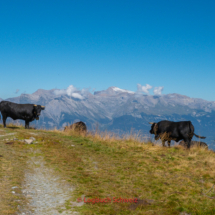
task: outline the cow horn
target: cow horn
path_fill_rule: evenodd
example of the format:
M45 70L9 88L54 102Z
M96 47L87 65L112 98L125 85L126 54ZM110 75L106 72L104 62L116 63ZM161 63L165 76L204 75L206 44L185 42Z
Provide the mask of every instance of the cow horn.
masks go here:
M34 104L35 107L38 105Z
M149 122L149 124L154 124L154 122Z
M43 108L45 108L45 106L40 106Z

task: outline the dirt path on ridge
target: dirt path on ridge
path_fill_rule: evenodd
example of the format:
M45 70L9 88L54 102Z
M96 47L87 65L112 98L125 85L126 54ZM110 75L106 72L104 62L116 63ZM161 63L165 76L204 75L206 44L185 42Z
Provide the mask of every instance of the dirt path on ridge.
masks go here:
M19 215L64 215L79 214L76 212L68 211L65 207L66 201L70 198L72 194L73 188L68 185L62 180L50 169L45 166L45 162L42 156L38 156L35 154L40 152L38 150L30 149L35 156L30 157L28 163L29 170L26 171L25 176L22 193L25 195L29 202L28 208L19 208Z

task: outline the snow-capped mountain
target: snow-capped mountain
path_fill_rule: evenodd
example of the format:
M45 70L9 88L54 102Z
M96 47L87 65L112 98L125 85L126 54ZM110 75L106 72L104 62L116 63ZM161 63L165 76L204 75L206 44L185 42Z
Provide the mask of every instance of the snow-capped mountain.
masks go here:
M215 123L215 102L210 102L202 99L192 98L178 94L156 95L147 95L118 88L119 87L109 87L108 89L92 93L86 89L78 90L71 85L71 86L64 90L55 89L49 90L38 89L34 94L23 94L17 97L7 99L7 100L18 103L31 103L44 105L46 108L42 113L39 121L31 122L38 127L55 128L53 127L61 128L68 123L72 123L79 120L85 121L89 129L93 129L97 123L101 130L108 130L120 133L130 131L132 127L135 130L140 130L144 133L149 136L150 125L147 123L150 121L158 121L166 119L176 121L187 120L191 120L195 128L195 133L203 136L207 136L207 139L211 144L215 137L213 130Z

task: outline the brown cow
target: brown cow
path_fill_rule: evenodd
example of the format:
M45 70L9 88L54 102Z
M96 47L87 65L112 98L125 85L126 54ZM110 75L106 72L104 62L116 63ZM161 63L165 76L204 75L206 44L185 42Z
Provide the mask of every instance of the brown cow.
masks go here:
M66 126L64 129L64 131L71 130L73 130L77 132L86 132L87 131L87 127L85 123L81 121L79 122L77 122L69 126Z

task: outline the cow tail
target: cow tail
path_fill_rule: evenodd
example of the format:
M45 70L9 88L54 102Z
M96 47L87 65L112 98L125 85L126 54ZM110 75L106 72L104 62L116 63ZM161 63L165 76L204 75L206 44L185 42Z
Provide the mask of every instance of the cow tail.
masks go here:
M207 138L202 136L197 135L194 133L195 136L202 139L203 139Z
M190 126L191 134L192 134L199 138L204 139L207 137L203 137L195 134L194 131L194 127L190 121Z

